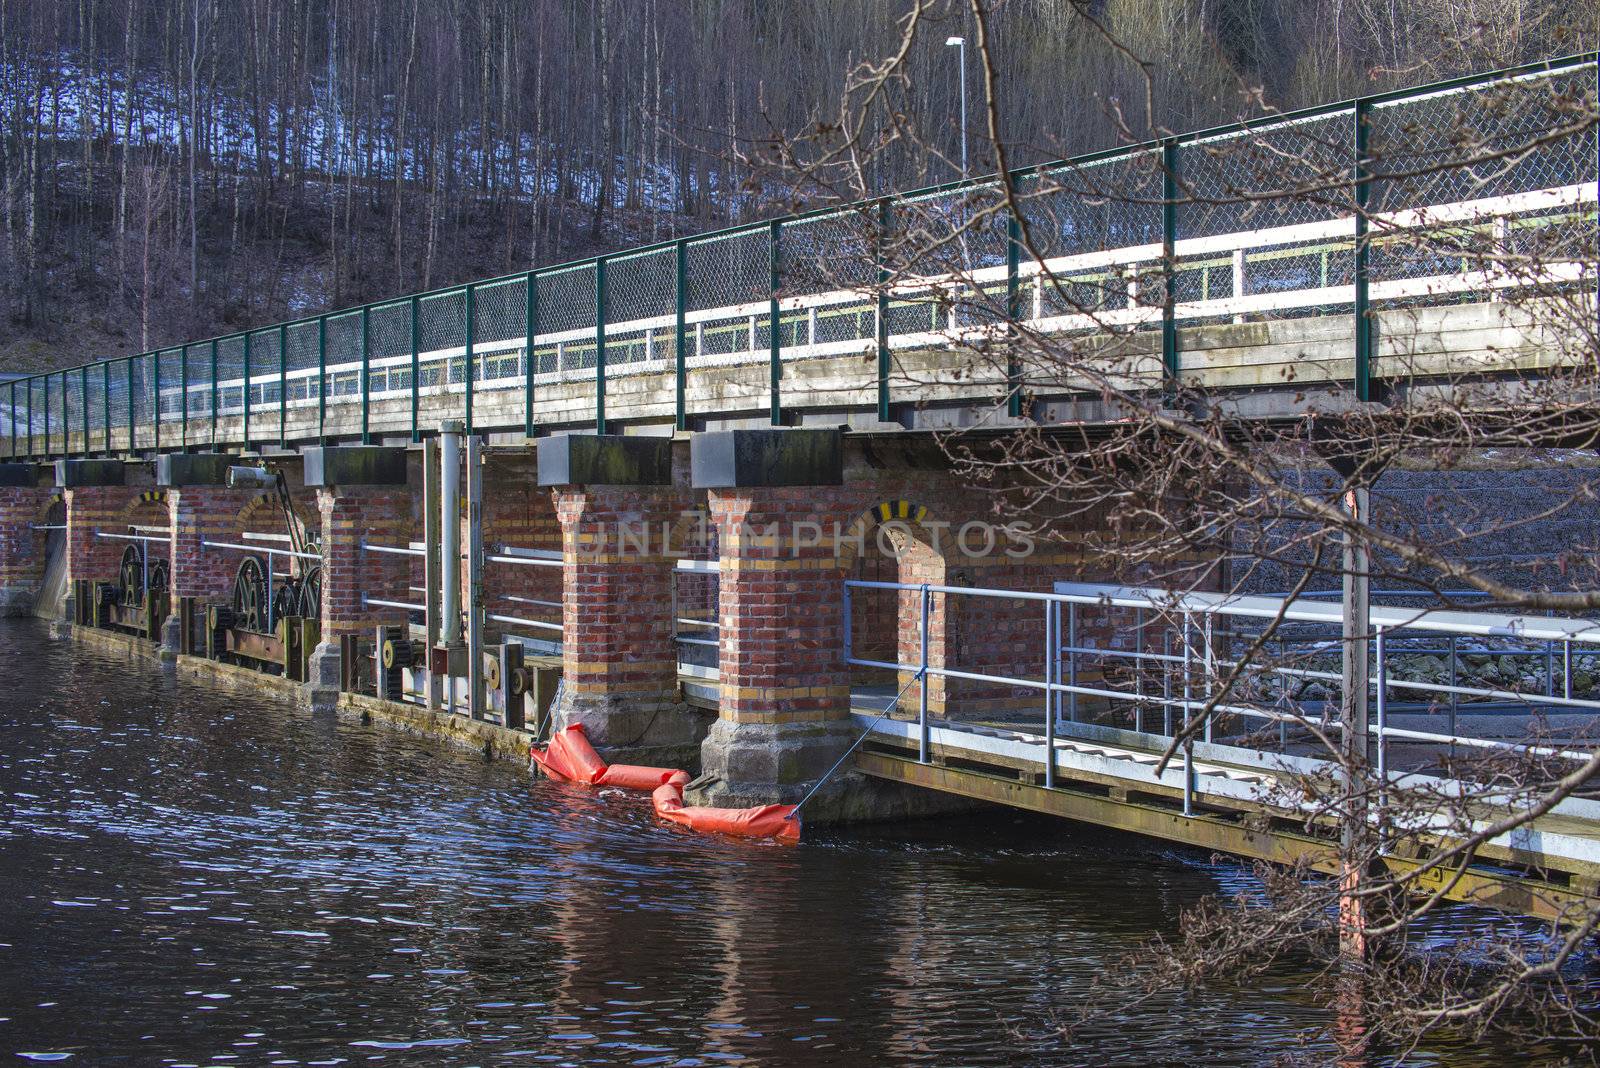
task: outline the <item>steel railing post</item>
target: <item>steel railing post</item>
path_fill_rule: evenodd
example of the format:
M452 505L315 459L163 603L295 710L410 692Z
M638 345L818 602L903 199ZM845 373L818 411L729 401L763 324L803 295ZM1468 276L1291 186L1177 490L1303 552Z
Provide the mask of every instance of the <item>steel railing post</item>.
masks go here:
M1074 688L1068 692L1067 701L1068 720L1076 723L1079 718L1078 694L1076 688L1078 681L1077 653L1078 641L1078 605L1070 601L1067 606L1067 669L1069 685Z
M186 451L188 444L188 407L189 399L188 344L180 347L180 403L182 412L180 438L183 447Z
M414 294L409 301L410 379L411 392L410 405L411 441L416 442L421 440L419 419L420 367L419 304L421 299Z
M147 357L149 361L149 376L152 383L151 396L151 415L153 426L153 448L158 454L161 448L161 380L159 352L153 352Z
M1180 165L1178 145L1175 140L1169 139L1162 143L1163 194L1162 199L1162 266L1163 278L1161 339L1164 387L1168 395L1175 394L1179 387L1180 362L1175 312L1177 268L1175 246L1178 233L1177 204Z
M365 305L361 308L359 322L361 406L361 442L366 445L371 443L370 424L370 406L371 398L370 375L370 306Z
M535 274L531 271L525 275L525 356L524 409L524 436L531 438L535 433L534 410L535 389L534 380L538 370L535 350L538 316L537 281Z
M1054 704L1056 679L1055 665L1059 654L1059 643L1056 637L1056 627L1057 615L1054 602L1047 600L1044 603L1045 629L1044 651L1045 703L1044 730L1044 785L1047 789L1055 786L1055 773L1054 750L1056 725Z
M1371 401L1371 342L1372 324L1369 305L1369 246L1367 211L1371 182L1369 169L1368 132L1370 105L1364 98L1354 102L1352 138L1353 166L1352 174L1354 213L1353 275L1354 359L1354 389L1357 401Z
M213 339L210 344L210 374L211 378L210 399L211 444L213 448L217 445L219 396L218 375L219 356L217 339Z
M475 354L475 288L469 285L464 288L463 324L464 328L464 413L465 432L470 436L474 433L473 404L474 400Z
M251 346L251 335L248 331L243 334L242 357L242 433L241 437L242 451L248 453L250 449L250 424L252 357Z
M1022 366L1015 349L1020 342L1020 331L1016 328L1021 315L1019 289L1021 238L1019 221L1014 213L1008 212L1006 223L1006 304L1007 330L1007 416L1018 419L1022 414Z
M930 758L929 696L929 662L930 592L928 584L923 583L920 593L920 625L919 634L920 648L919 671L919 762L926 764Z
M112 363L108 360L101 363L102 375L103 443L106 454L112 453L110 391L110 367Z
M774 219L768 223L769 249L769 416L771 425L778 426L782 424L783 418L780 399L782 370L780 329L781 321L779 294L781 285L781 219Z
M688 428L686 404L687 339L686 321L688 297L687 288L687 240L679 239L675 244L675 370L675 430L685 432Z
M82 413L82 454L87 457L90 452L90 404L88 382L88 365L81 365L79 369L80 385L80 405Z
M1376 692L1375 697L1377 768L1379 787L1378 799L1381 819L1387 788L1387 751L1388 747L1387 728L1387 639L1386 627L1379 626L1374 630L1374 642L1376 661Z
M593 272L595 293L595 413L596 434L606 434L606 377L605 354L606 294L606 261L603 256L595 260Z
M889 422L891 417L889 380L891 364L889 345L889 299L888 286L890 275L887 250L891 224L891 201L886 197L878 202L875 252L878 288L876 299L877 392L877 418L879 422Z
M136 439L135 434L136 413L135 400L135 381L134 366L137 356L130 356L127 361L127 370L126 374L127 384L128 450L130 454L134 451Z
M278 345L279 365L278 369L279 389L279 446L286 449L288 443L287 434L287 324L278 324Z
M326 444L327 371L327 315L318 317L318 444Z

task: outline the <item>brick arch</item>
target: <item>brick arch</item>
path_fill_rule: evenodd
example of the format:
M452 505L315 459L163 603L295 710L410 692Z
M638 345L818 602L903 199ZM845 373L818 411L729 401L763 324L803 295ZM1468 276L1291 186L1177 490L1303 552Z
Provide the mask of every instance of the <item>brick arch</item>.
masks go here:
M249 529L250 523L263 521L260 514L270 506L271 515L269 521L275 525L281 521L276 494L267 490L261 490L247 502L236 517L236 526L241 530ZM321 522L320 512L312 511L301 501L290 494L291 511L303 529L309 534L320 530Z
M125 521L131 523L142 517L165 519L169 519L167 508L168 498L166 489L151 489L142 491L123 506L118 514L118 522Z
M37 523L65 522L65 495L63 489L57 488L41 500L32 517L32 522Z

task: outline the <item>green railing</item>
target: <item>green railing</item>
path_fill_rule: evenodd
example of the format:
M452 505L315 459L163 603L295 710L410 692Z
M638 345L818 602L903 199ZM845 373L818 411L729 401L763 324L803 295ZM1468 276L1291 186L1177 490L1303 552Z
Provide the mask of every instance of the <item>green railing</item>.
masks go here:
M894 350L936 349L1019 320L1055 332L1149 331L1163 389L1182 375L1179 324L1309 315L1352 315L1351 391L1368 400L1378 369L1370 324L1375 307L1483 300L1513 283L1483 270L1468 248L1472 239L1514 243L1529 234L1579 250L1533 281L1593 287L1597 154L1592 116L1596 63L1593 53L1206 130L975 180L772 220L0 383L0 452L17 459L421 436L442 417L464 418L469 429L537 433L553 425L607 427L609 418L670 420L682 430L698 415L762 414L778 425L798 405L874 410L887 421L894 403L920 399L892 381ZM830 396L812 396L814 375L785 394L786 366L800 359L835 360ZM995 381L972 386L1018 414L1029 383L1016 360ZM708 375L708 406L696 412L693 383ZM1008 188L1023 209L1020 220L1005 209ZM1461 160L1464 143L1492 163ZM728 368L741 368L738 390L727 389ZM912 264L895 247L919 249Z

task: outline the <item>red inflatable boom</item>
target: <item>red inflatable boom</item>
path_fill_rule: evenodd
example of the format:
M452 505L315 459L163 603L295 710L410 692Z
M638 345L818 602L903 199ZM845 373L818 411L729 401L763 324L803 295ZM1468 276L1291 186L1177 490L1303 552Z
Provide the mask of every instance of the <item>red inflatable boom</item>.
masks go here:
M531 749L530 756L545 774L556 780L598 786L611 786L649 792L657 817L700 831L755 838L770 838L797 843L802 825L794 805L769 805L743 809L733 809L685 806L682 792L690 777L682 770L629 765L607 765L593 749L581 724L558 730L545 750Z

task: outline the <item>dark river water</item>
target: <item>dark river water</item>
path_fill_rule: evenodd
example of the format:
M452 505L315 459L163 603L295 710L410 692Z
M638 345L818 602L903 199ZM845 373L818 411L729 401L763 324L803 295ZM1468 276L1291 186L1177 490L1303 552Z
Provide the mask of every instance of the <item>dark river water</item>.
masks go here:
M1176 993L1065 1038L1059 1023L1110 961L1150 936L1172 930L1180 908L1245 878L1237 869L1119 837L1006 813L811 837L798 849L707 839L655 823L640 796L573 791L388 728L309 716L279 698L183 678L72 643L47 641L36 623L0 624L0 1063L65 1060L68 1065L511 1065L528 1063L666 1065L1272 1065L1286 1052L1332 1057L1315 1033L1326 1020L1292 975L1240 990ZM1503 1059L1419 1054L1405 1063L1494 1064Z

